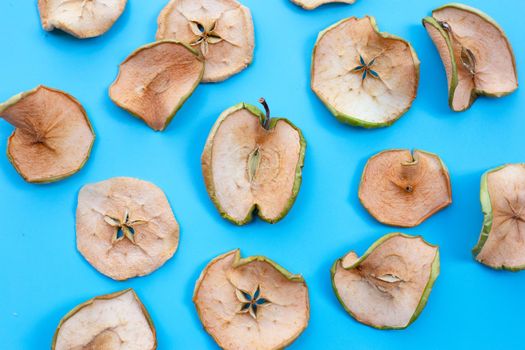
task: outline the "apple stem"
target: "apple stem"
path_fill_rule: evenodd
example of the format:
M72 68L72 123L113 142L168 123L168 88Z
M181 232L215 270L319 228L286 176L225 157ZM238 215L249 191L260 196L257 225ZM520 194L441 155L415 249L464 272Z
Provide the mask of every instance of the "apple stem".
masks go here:
M265 117L262 121L262 127L269 131L271 118L270 113L270 109L265 99L264 98L260 98L259 101L263 106L266 114Z

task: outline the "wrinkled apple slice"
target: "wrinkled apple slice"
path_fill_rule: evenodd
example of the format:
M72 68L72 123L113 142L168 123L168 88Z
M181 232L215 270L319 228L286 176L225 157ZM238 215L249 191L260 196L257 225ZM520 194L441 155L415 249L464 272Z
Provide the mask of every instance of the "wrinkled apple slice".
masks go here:
M110 88L110 97L117 105L141 119L154 130L160 131L165 129L176 113L200 83L204 69L204 65L201 59L195 51L183 44L172 41L160 41L141 47L129 56L120 66L119 75Z
M89 157L95 136L87 115L81 104L72 96L64 92L40 86L32 90L17 95L0 105L0 117L15 127L15 130L8 140L7 154L9 159L19 174L27 181L33 183L47 183L61 180L76 173L82 168Z
M202 82L216 82L224 80L243 70L252 62L254 47L254 33L253 22L250 11L235 0L171 0L167 6L163 9L158 19L157 40L171 39L188 44L200 51L205 60L205 70Z
M380 153L370 158L365 167L359 189L359 200L371 215L383 224L402 227L412 227L416 226L452 202L450 181L448 170L437 155L417 150L413 154L408 150L389 150Z
M304 279L299 275L294 275L265 257L257 256L241 259L240 250L234 250L212 260L203 271L196 284L193 298L198 314L205 329L214 339L220 347L227 350L240 349L262 349L266 350L281 349L292 343L307 327L309 318L309 303L308 290Z
M330 3L339 3L354 4L356 0L291 0L292 2L301 7L307 10L312 10L322 5Z
M504 32L492 18L478 10L465 5L457 4L450 4L433 11L432 17L423 18L423 23L435 45L440 55L444 65L447 77L449 90L449 106L455 111L462 111L468 109L479 95L499 97L509 94L516 90L518 86L515 60L512 48Z
M135 350L153 350L157 348L156 332L152 321L147 311L133 290L130 289L107 295L99 296L79 305L69 312L60 322L53 339L52 350L114 350L118 349Z
M407 327L416 320L426 304L433 285L439 274L440 267L438 247L429 244L421 237L415 237L397 233L393 233L383 237L374 243L360 259L353 251L337 260L331 270L333 288L338 298L348 313L358 321L364 324L381 329L402 329Z
M51 31L55 29L59 29L81 39L96 37L105 33L109 30L122 14L126 6L127 0L38 0L38 5L43 28L47 31Z
M76 217L77 243L78 250L90 264L103 274L115 280L123 280L152 273L173 256L178 246L179 240L179 227L166 197L161 189L151 183L137 179L120 177L84 186L79 193Z
M265 100L261 99L266 111L266 115L254 106L242 103L223 112L215 124L208 138L202 157L202 170L209 195L223 217L238 225L242 225L250 221L254 212L263 220L272 223L279 221L287 214L294 202L300 188L306 143L300 130L287 120L282 118L270 118L270 113Z
M419 61L411 45L404 40L389 34L379 32L374 17L366 17L362 19L352 17L339 22L320 33L314 48L311 77L311 88L337 119L345 123L368 128L382 127L391 125L407 111L416 97L419 79Z
M509 164L489 171L484 174L481 181L481 189L480 196L484 218L482 230L478 243L473 251L476 260L495 269L520 270L525 270L525 164Z

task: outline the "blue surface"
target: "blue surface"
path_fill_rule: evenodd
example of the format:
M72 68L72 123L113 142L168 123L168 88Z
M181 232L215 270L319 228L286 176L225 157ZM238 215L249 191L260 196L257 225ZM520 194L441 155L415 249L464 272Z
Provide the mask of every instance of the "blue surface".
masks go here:
M307 13L286 0L242 0L252 10L256 31L255 63L242 73L221 84L199 86L164 133L157 133L115 106L108 97L107 89L117 74L117 66L131 51L155 38L157 16L167 0L130 0L125 13L110 32L97 39L80 41L59 33L45 33L40 27L35 1L1 0L0 7L0 100L43 83L67 91L79 99L88 111L98 137L90 160L80 173L62 182L43 186L25 184L5 157L6 141L13 128L0 120L0 348L8 350L48 349L55 329L62 316L77 304L97 295L134 287L153 317L158 333L159 349L213 349L217 346L202 329L191 300L194 284L202 268L216 255L240 246L244 255L266 255L293 272L304 274L310 290L311 318L309 327L289 349L453 349L468 348L487 349L522 348L522 322L525 309L525 279L523 273L495 272L473 261L470 251L477 241L482 221L478 196L480 175L486 170L503 163L525 161L525 95L523 89L501 100L481 98L466 113L456 114L448 110L445 74L438 56L419 20L444 2L437 0L359 0L354 6L332 5ZM361 253L378 238L394 229L381 225L366 213L357 200L358 181L363 167L369 156L387 148L419 148L439 154L450 169L455 203L418 227L403 232L423 235L427 240L441 246L442 270L426 308L418 320L405 331L378 331L358 323L345 313L332 292L328 271L334 260L353 248ZM223 110L241 101L256 103L260 95L267 98L274 114L289 118L302 129L308 142L303 185L296 203L287 217L275 226L258 221L243 227L236 227L221 218L208 198L201 175L200 155L211 126ZM413 44L422 62L419 94L411 110L391 128L369 131L338 124L309 89L310 54L319 31L347 16L375 15L380 29L404 37ZM82 185L116 176L133 176L154 182L165 190L182 228L181 243L175 257L153 275L120 283L98 274L75 249L75 213L77 192ZM523 20L525 0L471 0L466 2L491 14L507 32L522 68L525 51Z

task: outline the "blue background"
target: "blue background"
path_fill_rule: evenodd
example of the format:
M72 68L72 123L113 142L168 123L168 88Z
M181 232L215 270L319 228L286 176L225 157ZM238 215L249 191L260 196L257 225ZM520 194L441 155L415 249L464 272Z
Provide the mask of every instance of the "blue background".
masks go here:
M496 272L473 261L470 251L477 241L482 221L478 196L480 175L486 170L506 162L525 161L525 95L523 89L503 99L480 98L468 112L457 114L448 110L446 80L440 59L419 20L444 2L437 0L358 0L355 5L329 5L308 13L286 0L242 0L252 10L256 32L255 61L247 70L223 83L199 86L164 133L157 133L115 106L108 97L107 88L117 75L117 65L136 48L155 39L157 16L167 0L130 0L124 14L109 33L97 39L79 41L67 35L42 31L35 0L0 0L0 101L41 84L65 90L79 99L88 111L98 137L86 167L73 177L50 186L26 184L3 155L12 127L0 120L0 349L48 349L55 329L62 316L74 306L94 296L134 287L153 317L158 333L159 349L216 349L213 340L203 331L191 300L195 280L209 260L219 254L240 246L244 255L267 255L291 271L303 274L309 286L311 302L311 324L290 349L447 349L462 348L493 349L522 347L525 281L522 273ZM418 320L405 331L378 331L358 323L346 314L333 294L328 271L334 260L353 248L361 253L380 236L396 230L379 224L358 204L357 186L365 161L372 155L387 148L418 148L439 154L450 169L454 203L418 227L403 232L421 235L441 247L442 269L427 306ZM221 111L241 101L255 103L261 95L267 98L275 115L287 117L302 129L308 142L303 184L295 206L284 220L274 226L259 221L237 228L220 217L209 199L201 177L200 155L209 131ZM378 130L364 130L346 126L336 121L309 89L310 57L318 32L344 17L374 15L381 29L405 38L413 44L422 63L419 94L411 110L392 127ZM117 283L96 272L75 249L75 213L77 192L83 185L116 176L130 176L152 181L165 191L182 228L179 251L165 266L150 276ZM525 0L472 0L466 2L488 12L503 26L513 45L519 66L524 64L525 42L523 23Z

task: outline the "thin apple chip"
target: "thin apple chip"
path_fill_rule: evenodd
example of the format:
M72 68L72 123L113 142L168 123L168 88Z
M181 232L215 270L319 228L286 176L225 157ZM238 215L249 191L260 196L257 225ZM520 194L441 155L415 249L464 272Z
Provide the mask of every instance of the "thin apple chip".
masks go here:
M292 2L301 7L307 10L311 10L316 9L316 8L325 4L333 3L337 3L354 4L356 0L291 0Z

